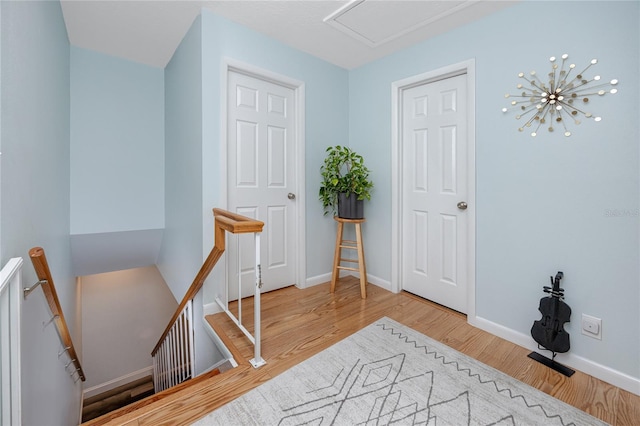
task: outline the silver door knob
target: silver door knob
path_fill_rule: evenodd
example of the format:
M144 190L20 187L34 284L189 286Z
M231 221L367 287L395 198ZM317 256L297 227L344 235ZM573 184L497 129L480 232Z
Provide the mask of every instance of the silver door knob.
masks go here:
M288 193L288 199L293 200L297 197L295 195L294 193Z
M458 203L457 202L457 207L461 210L466 210L468 206L466 202L462 201Z

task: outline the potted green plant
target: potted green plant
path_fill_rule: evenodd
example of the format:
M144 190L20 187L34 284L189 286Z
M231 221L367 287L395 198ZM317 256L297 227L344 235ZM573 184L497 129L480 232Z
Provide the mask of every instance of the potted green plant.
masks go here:
M363 204L365 199L370 200L373 183L369 178L369 169L365 166L363 157L348 147L338 145L326 148L327 155L320 170L322 178L319 194L319 198L322 202L325 216L330 212L342 218L355 219L363 218Z

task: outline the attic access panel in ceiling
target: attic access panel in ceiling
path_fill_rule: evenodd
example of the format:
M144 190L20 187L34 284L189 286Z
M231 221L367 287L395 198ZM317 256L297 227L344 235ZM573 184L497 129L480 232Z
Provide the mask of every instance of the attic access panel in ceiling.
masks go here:
M324 21L350 36L372 47L376 47L409 33L474 4L479 0L445 1L393 1L353 0L325 18Z

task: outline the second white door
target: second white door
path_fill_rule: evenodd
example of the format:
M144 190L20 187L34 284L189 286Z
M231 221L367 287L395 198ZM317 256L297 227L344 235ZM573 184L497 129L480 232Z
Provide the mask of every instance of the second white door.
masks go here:
M467 311L467 233L469 229L466 213L466 202L468 194L467 140L466 75L460 75L406 89L402 93L401 141L402 159L402 267L402 289L464 313Z
M294 89L231 70L228 75L228 127L227 155L228 209L242 215L263 221L265 225L261 237L262 292L269 291L295 284L297 257L295 215L296 203L295 190L296 186L295 165L296 106ZM240 274L242 281L242 297L254 294L254 275L255 247L253 234L244 234L237 241L235 236L228 235L228 275L230 283L236 283ZM231 294L230 299L237 297Z

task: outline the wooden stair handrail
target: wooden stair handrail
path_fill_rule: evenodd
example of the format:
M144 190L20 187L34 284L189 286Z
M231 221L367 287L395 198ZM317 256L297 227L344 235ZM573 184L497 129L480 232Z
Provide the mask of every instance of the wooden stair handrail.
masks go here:
M75 349L72 340L57 294L52 276L45 255L44 249L40 247L34 247L29 252L30 257L46 299L51 311L53 315L53 321L64 346L81 380L85 381L86 379Z
M204 282L217 262L225 251L225 231L235 234L261 232L265 223L247 217L218 208L213 208L214 220L214 246L187 291L150 355L155 356L165 338L171 330L171 328L188 302L193 299L201 288Z

